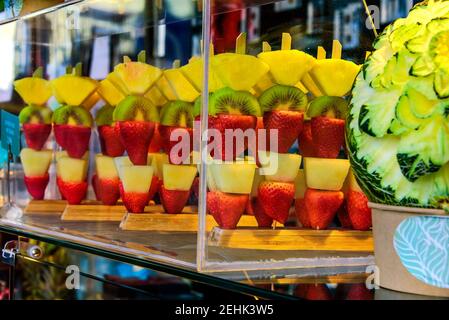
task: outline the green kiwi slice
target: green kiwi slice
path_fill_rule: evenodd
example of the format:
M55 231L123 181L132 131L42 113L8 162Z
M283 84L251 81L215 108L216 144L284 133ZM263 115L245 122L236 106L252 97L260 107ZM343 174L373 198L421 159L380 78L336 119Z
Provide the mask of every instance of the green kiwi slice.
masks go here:
M274 110L295 111L305 111L308 101L306 94L304 93L298 88L292 86L280 85L275 85L268 89L263 92L259 98L259 102L263 112L269 112Z
M160 114L160 118L161 124L166 126L187 127L193 127L193 104L183 101L170 101L162 107Z
M348 102L344 99L340 97L322 96L315 99L311 102L307 111L307 115L311 118L321 116L325 116L331 118L346 119L348 111Z
M149 100L143 97L139 96L128 96L120 102L115 108L113 115L113 121L125 121L129 120L134 121L144 121L159 122L159 113L157 107L152 104Z
M21 124L30 123L47 124L51 124L52 120L52 111L50 108L41 106L37 106L29 105L31 106L26 106L19 114L19 121Z
M80 125L90 127L93 125L93 120L91 115L89 111L84 108L80 106L72 106L64 105L57 108L53 113L52 120L54 124L60 124L58 125L69 124Z
M97 111L95 119L97 126L110 125L112 125L113 121L113 113L115 108L107 104L106 104Z
M218 90L211 95L209 102L209 115L224 114L247 115L260 116L262 115L260 106L258 100L250 93L246 91L237 91L227 87Z

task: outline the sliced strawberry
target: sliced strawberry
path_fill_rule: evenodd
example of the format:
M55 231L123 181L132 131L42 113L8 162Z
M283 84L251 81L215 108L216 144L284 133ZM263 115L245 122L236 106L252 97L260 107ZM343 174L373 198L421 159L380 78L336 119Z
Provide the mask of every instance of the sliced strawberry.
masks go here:
M346 300L372 300L374 299L374 295L372 291L367 289L367 288L365 283L358 283L354 284L350 284L350 286L346 296Z
M308 300L332 300L332 296L331 292L328 287L324 284L300 284L296 289L296 295L301 298Z
M85 199L88 187L88 183L84 181L82 182L68 182L64 181L61 179L59 179L58 185L61 195L67 200L69 204L74 205L80 204L83 199Z
M44 199L45 191L49 181L49 177L48 173L43 176L39 177L29 177L25 176L24 178L24 182L29 193L35 200L40 200Z
M272 226L273 222L273 219L265 213L263 208L258 199L259 198L255 198L251 201L253 205L254 215L255 217L259 227L263 228L267 228Z
M162 184L162 180L157 177L158 176L153 175L152 180L150 187L149 194L149 200L153 200L153 199L156 194L160 189L160 187Z
M56 140L61 147L66 150L69 156L73 158L82 158L89 147L90 136L91 134L91 127L68 125L54 125L55 132L55 136Z
M67 131L65 130L67 125L54 124L53 126L55 139L57 143L61 148L65 149L67 144Z
M27 146L32 149L37 150L41 150L45 144L51 132L52 127L51 124L36 124L26 123L22 125L22 126Z
M254 215L254 209L256 202L257 199L256 198L252 198L250 194L248 197L248 201L246 206L244 214L249 215L255 216Z
M149 146L148 153L156 153L160 152L163 147L162 143L162 139L160 135L159 128L159 124L157 123L156 122L154 132Z
M352 225L355 230L368 230L371 228L372 224L371 210L368 206L368 200L366 196L362 193L358 191L350 190L347 194L347 209L350 221Z
M98 185L100 197L101 200L104 205L115 205L120 197L119 182L120 184L119 178L114 178L116 179L98 179Z
M345 125L345 121L341 119L332 118L321 116L312 118L311 123L311 130L314 144L315 152L315 156L321 158L337 158L342 147L344 142Z
M304 157L315 157L314 142L313 144L312 132L311 123L310 121L306 121L305 123L304 121L303 129L298 138L298 142L300 151L300 154Z
M301 132L303 128L304 114L303 112L291 111L276 111L266 112L264 115L264 126L267 131L267 142L270 142L269 136L270 138L269 130L276 129L278 130L278 153L287 153L292 145L298 137ZM271 150L272 146L267 149Z
M135 165L147 165L148 150L154 131L155 123L146 121L119 121L120 130L120 134L121 140L126 150L131 161Z
M340 208L338 209L337 214L338 219L340 222L342 227L345 228L352 229L352 224L348 214L346 202L345 200L344 202Z
M164 185L161 185L159 192L161 198L161 202L164 209L166 213L176 214L177 213L181 213L183 209L187 202L190 195L190 190L184 191L186 190L169 190L165 189Z
M147 193L129 192L125 192L123 186L123 185L120 181L119 186L120 194L123 202L128 212L133 213L143 213L145 208L149 201L149 194Z
M263 117L257 117L257 122L255 130L256 137L255 144L250 142L249 140L248 149L249 151L251 156L255 157L257 166L261 167L261 165L259 161L259 156L258 151L264 151L268 149L267 146L267 138L269 138L269 133L265 133L265 135L261 134L264 129ZM262 139L264 138L265 142L264 144Z
M239 221L245 210L247 203L248 199L248 195L236 194L230 194L217 191L213 192L208 192L207 197L207 204L208 212L211 213L218 225L223 229L235 229Z
M193 193L196 200L197 202L199 198L199 186L200 180L199 182L199 177L195 177L194 182L193 180L192 186L191 188Z
M289 215L289 211L294 197L295 189L294 184L290 183L264 181L259 185L258 192L258 198L260 202L262 208L266 215L283 224L287 221Z
M170 163L175 164L180 164L190 157L190 155L193 149L193 129L180 127L159 125L159 130L162 142L162 145L165 153L168 154ZM171 141L172 132L176 131L173 136L174 140L176 136L176 141ZM172 154L172 149L176 146L177 152Z
M306 209L305 200L302 198L297 198L295 201L295 210L298 221L301 223L302 227L306 228L310 228L311 227L310 220L308 213Z
M325 191L313 189L308 188L305 193L304 199L307 212L310 220L310 224L313 229L327 229L330 224L335 216L338 210L341 206L344 200L344 194L339 191Z
M120 135L119 126L114 126L104 125L98 127L98 131L100 140L102 153L107 156L114 157L122 156L125 150L125 149L120 139Z
M91 180L91 182L95 196L97 201L99 201L101 200L100 196L100 192L98 178L97 174L93 174Z

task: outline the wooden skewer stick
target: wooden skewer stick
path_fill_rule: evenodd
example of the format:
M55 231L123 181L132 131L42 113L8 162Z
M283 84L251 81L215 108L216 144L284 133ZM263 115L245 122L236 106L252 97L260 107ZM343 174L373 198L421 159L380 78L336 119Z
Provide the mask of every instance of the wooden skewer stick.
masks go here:
M317 51L317 59L319 60L326 59L326 51L322 46L318 46Z
M342 47L341 43L337 40L333 40L332 53L332 59L341 59L342 53Z
M271 49L271 46L267 41L263 41L262 46L262 51L265 52L269 52L273 49Z
M281 50L291 50L291 45L292 39L290 34L288 33L282 33L282 39L281 46Z
M236 44L235 53L240 54L246 54L246 39L247 41L246 33L240 33L240 34L236 39Z
M172 68L179 68L181 65L181 61L178 59L177 59L173 61Z

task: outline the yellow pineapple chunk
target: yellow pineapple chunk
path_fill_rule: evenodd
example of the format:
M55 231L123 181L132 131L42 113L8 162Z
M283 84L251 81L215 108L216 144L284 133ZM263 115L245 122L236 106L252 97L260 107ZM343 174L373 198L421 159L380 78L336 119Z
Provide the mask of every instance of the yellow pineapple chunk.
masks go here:
M296 177L294 182L295 188L295 199L302 198L304 198L304 195L307 188L305 177L305 174L303 169L299 169Z
M163 76L161 76L158 80L156 84L157 87L162 93L165 97L167 99L170 101L174 101L178 99L177 98L172 87L170 85L167 79Z
M115 167L120 178L122 175L122 168L126 166L132 166L133 164L129 158L128 156L123 156L119 157L115 157L114 160Z
M363 191L360 187L354 175L352 168L350 168L347 176L343 186L343 192L345 193L349 191L357 191L363 193Z
M261 164L264 171L265 179L269 181L284 182L293 182L297 175L298 170L301 164L302 157L297 154L284 154L271 152L267 152L259 151L259 155Z
M87 110L91 110L96 104L100 99L100 94L99 96L97 92L95 92L87 98L82 104L83 107Z
M98 85L97 81L86 77L81 77L69 74L57 78L51 81L52 86L56 96L58 97L58 101L61 100L62 102L72 106L78 106L82 105L85 100L89 98L96 90Z
M120 79L115 73L112 72L108 74L106 78L117 90L119 90L121 94L125 96L128 95L128 91L127 89Z
M252 190L253 183L256 167L256 165L254 164L243 162L236 162L232 163L214 163L210 164L212 176L218 190L222 192L238 194L250 194Z
M88 167L88 161L83 159L78 159L67 157L61 157L57 162L57 174L63 181L68 182L82 182L86 180Z
M120 178L125 192L148 193L151 185L153 174L153 168L150 166L138 166L135 165L131 166L126 166L122 167L122 170Z
M186 78L179 69L169 69L164 71L164 75L167 80L171 86L178 100L186 101L189 102L193 102L200 94L192 85Z
M198 91L202 92L203 86L203 62L201 58L197 58L199 59L190 60L188 64L181 67L180 70L190 81ZM220 80L217 75L212 68L209 68L209 92L214 92L219 89L224 87L224 85Z
M99 154L95 157L96 163L96 170L97 174L100 179L113 179L118 178L118 174L114 159L113 157L106 156Z
M164 188L168 190L175 190L188 191L191 187L195 177L196 177L197 171L196 167L191 166L187 165L181 165L163 164L163 180Z
M150 88L159 78L162 74L162 70L158 68L145 63L139 62L129 61L131 62L125 62L115 66L113 73L114 73L116 77L115 79L121 83L120 87L126 89L125 94L130 95L144 95Z
M161 92L157 86L153 86L144 96L146 98L156 106L159 107L165 105L168 101Z
M48 100L52 95L52 90L50 82L44 79L36 77L29 77L14 81L14 87L26 104L31 105L36 105L38 106L45 105Z
M342 97L349 93L352 87L356 77L360 70L360 66L350 61L338 59L325 59L321 60L317 60L316 64L310 71L310 75L319 88L325 95L332 96Z
M125 97L125 95L118 89L113 84L109 79L105 79L101 81L100 82L97 91L97 92L105 102L112 106L115 106L122 101Z
M322 190L337 191L341 190L347 175L350 167L349 160L343 159L330 159L306 157L304 159L304 169L307 187L309 188Z
M45 175L48 171L52 158L52 150L43 150L37 151L30 148L25 148L21 150L20 156L22 163L25 176L30 177L41 177Z
M295 86L302 78L306 74L311 70L315 63L315 58L299 50L279 50L277 51L273 51L263 52L258 55L258 58L266 63L270 68L270 72L276 83L283 85Z
M151 165L154 169L154 175L160 179L163 179L163 168L164 164L168 164L169 163L169 159L167 154L163 153L149 153L149 158L151 162Z

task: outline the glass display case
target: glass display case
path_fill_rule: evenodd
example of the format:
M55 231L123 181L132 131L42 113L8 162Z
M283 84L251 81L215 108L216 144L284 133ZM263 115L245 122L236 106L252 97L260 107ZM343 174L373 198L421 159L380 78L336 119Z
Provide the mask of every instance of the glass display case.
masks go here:
M268 285L260 279L305 275L359 274L363 279L367 266L374 264L372 235L369 227L349 228L344 222L343 199L350 185L351 176L343 139L336 148L326 142L338 138L352 83L368 53L377 32L370 23L381 29L396 18L406 15L415 1L305 0L235 0L231 1L151 0L85 0L81 1L50 1L47 8L29 8L19 14L6 3L0 16L0 34L2 70L0 74L0 101L1 109L17 115L28 103L40 110L36 124L51 130L37 149L28 135L34 122L31 115L22 113L22 154L14 157L9 174L5 165L2 171L2 201L7 202L7 188L11 190L11 199L25 212L14 219L6 216L0 218L0 230L147 267L231 286L238 290L258 282ZM336 131L320 136L323 145L308 151L307 132L311 132L313 119L319 117L339 120ZM306 196L316 216L305 222L300 219ZM381 19L369 20L366 5L373 5ZM37 171L46 179L37 181L30 174ZM47 119L41 108L51 109L54 115ZM8 162L7 150L2 150L2 163ZM36 169L35 161L48 162Z

